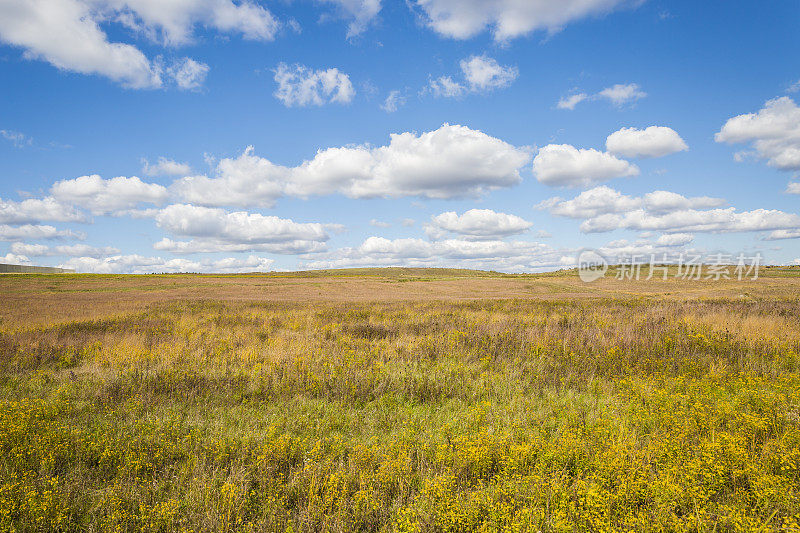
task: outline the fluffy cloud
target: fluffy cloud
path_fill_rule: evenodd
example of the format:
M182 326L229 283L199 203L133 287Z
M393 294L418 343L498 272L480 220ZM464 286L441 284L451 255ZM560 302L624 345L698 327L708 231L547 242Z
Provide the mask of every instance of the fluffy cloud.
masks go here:
M156 164L150 164L147 160L143 160L143 172L148 176L188 176L191 172L191 167L185 163L180 163L173 160L162 157L159 157Z
M24 224L42 221L85 222L87 218L72 206L66 205L51 197L40 199L28 199L18 202L0 199L0 223Z
M616 229L655 230L671 233L680 232L738 232L793 228L800 228L800 216L779 211L759 209L751 211L737 212L734 207L710 209L724 204L723 199L704 197L688 198L673 192L656 190L641 197L630 197L604 186L581 193L571 200L566 201L556 198L541 203L536 207L549 210L551 214L584 220L579 229L586 233L611 231Z
M347 35L348 38L354 37L362 33L366 28L377 16L381 9L381 4L380 0L317 0L323 3L335 4L345 18L351 20L348 26Z
M439 34L456 39L465 39L476 35L490 27L496 41L503 41L524 35L536 30L558 31L566 24L589 16L603 14L625 3L625 0L563 0L556 2L545 0L416 0L415 4L422 9L428 25Z
M28 257L11 253L9 252L4 256L0 256L0 263L5 264L23 265L27 265L31 264L30 260Z
M604 214L629 212L644 208L651 213L661 213L689 209L699 209L722 206L726 201L718 198L704 197L696 197L688 198L676 193L667 191L655 191L647 194L642 197L632 197L625 195L607 186L599 186L583 192L571 200L563 200L557 197L540 203L537 207L541 209L547 209L552 214L571 218L582 219L594 218Z
M575 107L581 102L589 98L589 96L585 93L576 93L560 98L556 108L561 109L574 110Z
M77 0L8 0L0 3L0 41L23 48L25 57L29 59L42 59L60 69L87 74L99 74L132 88L153 88L162 86L162 80L157 68L140 50L129 44L109 42L106 35L100 28L97 21L99 15L93 11L88 3Z
M597 95L598 97L607 99L615 105L619 107L643 98L647 96L647 94L641 90L638 84L633 83L631 84L617 84L602 90Z
M608 152L622 157L633 158L639 157L646 158L660 157L687 150L688 146L675 130L668 127L656 126L651 126L642 130L634 128L623 128L607 136L606 145Z
M500 65L496 60L485 55L474 55L460 61L460 66L464 79L464 84L453 80L450 76L443 76L429 82L427 89L436 96L445 97L459 97L468 92L479 93L507 87L518 77L519 73L517 67Z
M87 0L130 28L141 32L153 39L167 45L183 45L192 43L194 27L198 25L213 28L220 32L240 34L244 39L266 41L273 40L279 28L279 24L270 12L256 2L248 0L237 2L230 0L195 0L188 2L155 2L151 0Z
M519 72L517 68L512 66L502 66L494 59L484 55L482 56L472 56L460 62L460 66L466 80L471 90L476 91L488 91L509 86L518 76Z
M758 156L767 160L767 165L783 170L800 170L800 109L790 97L780 97L766 102L765 106L756 113L743 114L729 119L715 137L716 142L735 143L751 142Z
M592 149L579 149L567 144L558 145L550 144L540 149L533 162L533 172L537 179L542 183L553 186L582 187L615 178L635 176L639 174L638 167L611 154Z
M305 263L303 267L316 269L377 266L414 266L423 267L460 265L466 268L476 268L507 271L525 271L563 265L573 262L572 258L544 244L531 242L475 241L456 239L431 242L420 239L401 239L391 240L380 237L368 237L359 247L345 248L328 253L317 259Z
M529 229L533 224L517 216L493 211L488 209L471 209L460 215L455 212L446 212L431 218L431 222L426 226L426 233L432 238L436 239L441 238L450 233L458 234L469 240L494 240L523 232Z
M165 76L184 89L195 89L200 85L209 67L189 58L184 58L165 68L160 62L151 60L140 50L131 44L111 42L99 23L117 22L166 45L179 45L191 42L194 26L201 25L228 33L239 33L247 39L271 40L279 26L267 9L249 1L235 3L230 0L201 0L190 2L154 2L150 0L6 0L0 4L0 41L22 48L26 58L43 60L62 70L80 73L101 75L132 89L163 87Z
M463 126L445 124L438 129L418 135L410 132L392 135L389 145L374 147L366 145L331 148L319 151L314 158L296 167L283 167L254 155L250 147L237 159L222 159L217 167L217 177L196 176L184 178L175 183L174 191L187 202L211 206L271 206L276 199L284 195L304 197L340 193L352 198L417 196L431 198L475 197L494 189L514 185L522 181L518 170L530 160L529 152L482 133Z
M171 187L178 196L191 203L216 206L258 206L271 207L277 198L284 194L284 189L291 173L289 168L276 165L266 159L253 155L254 148L250 146L237 158L224 158L217 165L215 179L204 176L188 176L175 182Z
M317 223L297 223L292 220L246 212L227 212L221 209L179 204L174 204L163 209L154 217L159 227L175 235L194 237L191 241L175 241L164 239L155 245L156 249L178 253L265 251L275 253L307 253L324 249L323 243L329 239L326 229L341 229L337 226L328 226Z
M697 210L684 210L661 214L654 214L642 209L622 214L606 214L587 220L581 224L581 231L588 233L612 231L616 229L657 230L667 232L713 232L718 233L760 231L785 228L800 228L800 216L776 210L757 209L750 211L738 212L733 207L725 209Z
M764 240L776 240L791 239L800 238L800 228L796 229L785 229L772 231Z
M792 182L787 185L786 193L791 194L800 194L800 182Z
M348 75L341 72L335 68L324 70L313 70L298 64L291 66L281 62L274 71L274 79L278 87L273 95L288 107L298 106L300 107L312 105L320 106L326 103L336 103L343 104L351 102L355 94L355 90Z
M106 258L83 257L73 258L58 266L65 268L70 268L80 272L111 274L130 273L136 274L170 272L204 272L227 273L262 271L268 270L274 261L270 259L253 256L244 259L236 258L227 258L216 260L206 259L199 261L194 261L180 258L176 259L164 259L160 257L149 257L138 255L115 255Z
M219 253L265 252L269 253L291 255L317 253L328 249L323 241L295 240L283 242L253 243L234 243L214 238L206 238L192 239L188 241L177 241L168 238L164 238L153 245L153 249L178 254Z
M161 185L142 182L138 177L117 177L106 180L97 175L90 175L68 180L57 181L51 188L52 197L63 203L73 204L89 210L94 214L99 215L107 214L118 215L123 211L132 209L142 203L159 204L165 201L169 195L167 189Z
M111 247L98 248L83 244L54 246L54 247L38 244L31 244L18 242L12 244L10 248L11 252L17 254L36 257L55 256L67 256L76 257L83 256L96 258L118 253L118 249Z
M27 224L19 226L12 226L5 224L0 225L0 241L38 240L43 239L49 240L56 239L85 239L85 234L68 230L58 230L54 227L49 225L35 225Z
M694 236L692 234L684 233L674 233L661 235L657 238L656 244L664 246L681 246L686 245L690 243L694 240Z

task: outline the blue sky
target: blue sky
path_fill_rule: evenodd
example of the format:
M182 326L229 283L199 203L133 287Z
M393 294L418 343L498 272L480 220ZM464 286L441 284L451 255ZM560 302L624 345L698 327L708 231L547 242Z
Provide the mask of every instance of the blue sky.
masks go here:
M570 267L581 248L595 248L608 257L692 254L763 254L766 263L800 264L800 5L794 0L713 2L594 0L408 0L247 1L233 0L0 0L0 262L66 266L88 272L241 271L389 265L458 266L518 272Z

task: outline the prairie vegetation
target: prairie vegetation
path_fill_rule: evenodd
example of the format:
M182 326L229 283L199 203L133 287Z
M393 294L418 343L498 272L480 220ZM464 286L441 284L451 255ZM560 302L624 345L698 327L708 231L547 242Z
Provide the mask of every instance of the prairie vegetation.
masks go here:
M800 280L792 270L770 272L755 282L579 282L573 272L525 277L460 271L363 271L253 276L6 276L0 283L0 531L421 531L797 531L800 525Z

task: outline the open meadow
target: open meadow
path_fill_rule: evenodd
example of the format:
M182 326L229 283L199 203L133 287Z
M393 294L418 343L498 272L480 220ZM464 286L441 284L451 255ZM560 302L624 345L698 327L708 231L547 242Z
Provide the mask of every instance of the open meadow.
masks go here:
M572 272L520 276L457 270L389 269L253 275L4 275L0 284L0 531L220 531L314 532L611 531L800 531L800 269L771 269L753 281L617 281L611 276L587 285Z

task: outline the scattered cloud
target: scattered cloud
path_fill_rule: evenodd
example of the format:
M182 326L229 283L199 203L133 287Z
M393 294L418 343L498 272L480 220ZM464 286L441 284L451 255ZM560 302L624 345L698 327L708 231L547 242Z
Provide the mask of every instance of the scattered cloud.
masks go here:
M589 95L583 92L577 92L577 89L572 93L560 98L556 106L559 109L574 110L579 103L592 100L605 99L609 101L617 107L622 107L647 96L647 93L641 90L638 84L631 83L629 84L617 84L606 88L593 95Z
M97 175L88 175L73 179L57 181L51 188L52 197L61 203L75 205L89 210L94 215L118 215L127 214L126 210L134 209L142 203L161 204L168 198L168 190L162 185L142 182L138 177L117 177L109 179L104 179Z
M96 248L85 244L50 246L39 244L32 244L16 242L11 245L10 249L12 253L33 257L65 256L74 257L84 256L93 258L106 256L119 253L118 249L111 247Z
M374 227L387 228L391 227L392 224L387 222L378 220L376 219L372 219L369 224Z
M480 56L474 55L461 61L460 66L470 90L474 92L485 91L508 87L518 77L519 73L518 68L514 66L501 66L495 59L482 55Z
M617 84L600 91L597 96L608 100L616 106L620 107L626 104L634 102L647 96L647 94L641 90L638 84L632 83L630 84Z
M449 76L442 76L436 79L431 79L427 88L433 95L438 97L455 98L463 96L467 90L465 86L455 81Z
M550 33L557 33L567 24L587 17L605 14L622 5L629 3L624 0L563 0L556 2L521 0L415 0L414 4L420 8L427 25L442 36L458 39L468 39L490 28L496 41L502 42L540 30L545 30Z
M579 149L567 144L550 144L540 149L533 162L533 172L538 181L550 186L583 187L615 178L637 176L640 172L638 167L609 153L591 149Z
M140 49L131 44L109 41L108 36L100 27L100 23L117 23L166 46L184 45L193 41L194 28L199 25L225 33L240 33L245 39L272 40L277 32L278 23L268 10L250 0L236 3L231 0L201 0L190 2L154 2L147 0L8 0L0 4L0 41L22 48L24 58L43 60L62 70L84 74L101 75L128 88L141 89L163 87L165 78L172 79L181 89L197 89L208 71L208 66L186 57L165 68L161 61L148 58Z
M689 244L694 241L694 235L687 233L674 233L661 235L657 238L656 244L663 246L683 246Z
M275 97L288 107L303 107L313 105L320 106L326 103L334 103L345 104L351 102L355 94L355 90L348 75L341 72L336 68L330 68L326 70L314 70L298 64L291 66L281 62L274 71L274 80L279 85L274 93Z
M0 134L4 138L12 143L15 148L22 148L27 147L32 145L32 139L28 136L20 132L9 130L2 129L4 130L0 130Z
M86 238L85 234L68 230L61 230L49 225L38 225L26 224L19 226L14 226L3 224L0 227L0 241L48 240L59 239L74 239L81 240Z
M460 215L455 212L445 212L431 218L430 222L425 227L426 234L431 238L437 240L445 237L451 233L457 234L468 240L496 240L527 231L533 224L515 215L500 213L487 209L471 209Z
M398 90L392 90L387 96L383 104L379 107L388 113L393 113L395 112L406 103L407 98Z
M347 30L347 37L352 38L361 34L375 19L378 15L381 9L381 0L318 0L318 2L331 4L335 4L339 10L343 18L350 20Z
M773 231L763 240L769 240L767 241L776 240L791 239L800 238L800 228L795 229L782 229Z
M130 273L135 274L170 272L204 272L227 273L262 271L268 270L275 261L271 259L253 256L242 258L206 259L199 261L195 261L182 258L166 259L159 257L149 257L138 255L115 255L103 258L87 257L78 257L67 260L60 267L74 269L78 272L112 274Z
M751 143L759 158L766 159L768 165L782 170L795 171L800 170L800 108L790 97L780 97L766 102L764 107L756 113L743 114L729 119L715 136L716 142L735 143Z
M459 65L464 79L463 83L454 80L449 76L442 76L436 79L431 79L426 89L436 96L455 98L460 97L467 93L484 93L507 87L519 76L518 68L514 66L502 66L496 60L485 55L474 55L460 61Z
M316 223L297 223L292 220L246 212L228 212L222 209L182 204L176 204L165 207L154 217L159 227L174 235L194 237L192 241L175 241L165 239L156 244L156 249L178 253L264 251L276 253L305 253L322 249L322 244L330 238L325 228L339 230L339 226Z
M0 263L5 264L23 265L27 265L31 264L30 260L28 257L11 253L9 252L4 256L0 256Z
M216 177L196 176L180 179L172 186L175 193L188 202L209 206L271 206L281 195L303 197L340 193L351 198L396 197L413 196L436 198L476 197L494 189L515 185L521 181L519 169L530 161L528 149L515 147L501 140L463 126L445 124L439 129L417 135L411 132L392 134L388 145L377 147L364 145L330 148L318 151L314 158L294 167L283 167L255 155L251 146L237 159L222 159L217 166Z
M167 68L167 72L174 81L178 87L184 90L198 90L203 84L210 69L208 65L187 57Z
M556 198L541 203L536 207L548 210L551 214L584 220L580 227L583 233L605 232L622 229L671 233L708 232L718 233L758 231L800 228L800 216L776 210L759 209L739 212L734 207L706 209L724 204L722 199L704 197L688 198L673 192L656 190L641 197L629 197L607 187L603 186L582 193L571 200Z
M786 193L791 194L800 194L800 182L790 182L787 186Z
M27 224L42 221L87 222L85 215L71 206L62 203L51 197L40 199L28 199L17 202L0 198L0 224Z
M541 243L517 241L512 242L493 240L474 241L462 239L452 239L433 242L415 238L390 240L382 237L373 236L368 238L356 247L349 247L322 254L317 258L304 263L304 268L319 269L355 267L406 266L426 267L458 265L467 268L475 268L505 271L527 271L562 265L574 261L572 257L566 258L565 254Z
M688 150L688 146L675 130L668 127L658 126L651 126L642 130L630 127L621 129L608 136L606 142L606 148L609 153L626 158L652 158L661 157L679 152Z
M151 165L147 159L142 159L143 167L143 173L148 176L152 177L159 176L186 176L191 174L191 167L186 163L182 163L163 157L159 157L157 163Z
M590 97L585 93L575 93L567 96L561 97L558 102L556 108L561 109L574 110L577 104L583 101L588 99Z
M640 209L645 209L650 212L661 213L689 209L699 209L717 207L725 204L724 199L707 197L693 197L689 198L673 192L665 191L656 191L646 194L642 197L633 197L625 195L607 186L599 186L583 192L571 200L564 200L558 197L552 198L537 205L538 209L546 209L553 215L579 219L591 219L605 214L630 212Z

